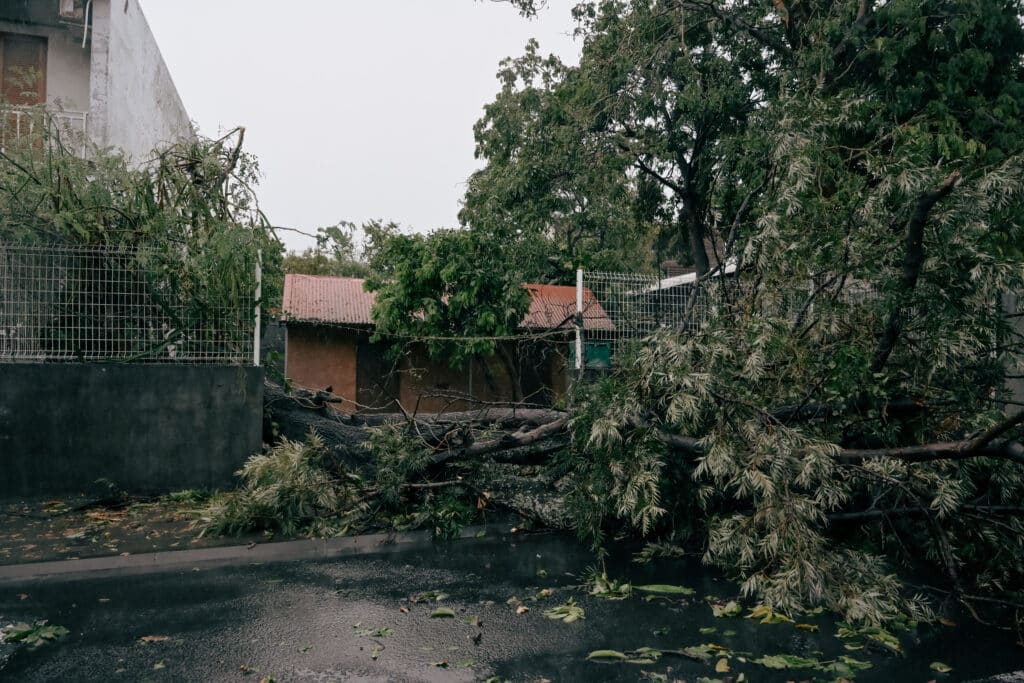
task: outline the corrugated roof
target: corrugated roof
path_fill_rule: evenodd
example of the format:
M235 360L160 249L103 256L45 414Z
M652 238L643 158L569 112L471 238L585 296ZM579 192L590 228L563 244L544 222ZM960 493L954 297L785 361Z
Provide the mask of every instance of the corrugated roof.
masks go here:
M373 324L371 313L375 294L364 289L364 279L286 274L283 301L283 318L290 321L345 325L369 326ZM541 329L572 328L576 305L576 287L528 284L523 286L531 293L530 307L521 325L524 329ZM614 325L590 290L583 289L584 330L614 331Z
M364 279L352 278L287 274L285 280L283 303L283 318L287 320L348 325L372 325L371 311L375 296L364 289Z
M576 289L572 286L565 286L529 284L523 286L530 292L531 298L530 307L520 327L528 329L542 329L571 328L576 311ZM601 305L589 289L583 288L583 318L584 330L594 330L614 331L614 326Z

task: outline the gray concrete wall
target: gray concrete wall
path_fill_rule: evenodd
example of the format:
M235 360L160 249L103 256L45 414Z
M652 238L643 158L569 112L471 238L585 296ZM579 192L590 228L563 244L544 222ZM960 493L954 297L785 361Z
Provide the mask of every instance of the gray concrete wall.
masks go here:
M145 162L154 148L192 134L191 122L154 38L137 0L95 0L93 14L93 39L91 115L96 123L90 131L94 140L103 145L118 147L136 162Z
M0 364L0 498L89 493L96 478L107 478L131 493L157 493L190 488L230 488L236 483L232 473L261 448L263 374L259 367L63 364Z

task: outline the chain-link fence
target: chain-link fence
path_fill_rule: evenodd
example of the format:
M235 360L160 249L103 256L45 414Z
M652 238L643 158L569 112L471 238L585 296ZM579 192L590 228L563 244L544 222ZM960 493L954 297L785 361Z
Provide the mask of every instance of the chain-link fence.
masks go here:
M256 273L249 294L222 306L199 300L203 292L185 295L153 264L161 262L158 254L142 249L64 246L31 246L0 243L0 362L100 361L199 364L242 364L253 363Z
M587 367L608 367L614 359L628 357L627 351L661 329L671 329L683 334L695 332L715 316L725 313L746 296L745 304L775 318L782 317L798 327L803 321L812 319L815 308L829 298L831 306L842 305L851 313L864 314L878 303L880 294L866 283L826 278L783 290L763 289L754 302L750 297L750 284L742 281L730 263L698 285L696 273L691 273L669 277L635 273L583 271L582 286L590 291L610 321L609 325L583 333Z
M586 331L588 365L602 365L599 359L606 355L612 357L622 353L628 346L648 337L660 328L670 328L682 331L695 331L713 313L715 300L706 287L699 290L695 287L696 276L679 276L668 278L645 274L584 271L583 286L591 292L604 310L612 324L604 328Z

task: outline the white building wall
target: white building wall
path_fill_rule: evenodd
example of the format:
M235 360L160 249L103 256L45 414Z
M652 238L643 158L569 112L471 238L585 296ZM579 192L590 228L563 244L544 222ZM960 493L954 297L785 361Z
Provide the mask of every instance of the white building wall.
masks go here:
M193 134L191 123L137 0L94 0L91 114L96 127L91 130L94 140L102 145L118 147L136 162L145 162L154 148Z

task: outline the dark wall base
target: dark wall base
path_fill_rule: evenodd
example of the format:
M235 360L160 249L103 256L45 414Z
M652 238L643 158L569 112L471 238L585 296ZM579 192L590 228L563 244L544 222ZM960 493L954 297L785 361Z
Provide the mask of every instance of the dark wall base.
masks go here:
M251 454L260 451L263 383L263 369L250 367L65 364L0 364L0 497L5 498L83 493L95 490L95 481L103 477L129 493L147 494L192 488L233 488L233 474Z

